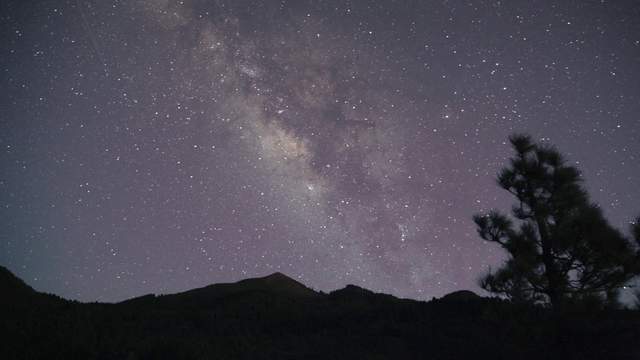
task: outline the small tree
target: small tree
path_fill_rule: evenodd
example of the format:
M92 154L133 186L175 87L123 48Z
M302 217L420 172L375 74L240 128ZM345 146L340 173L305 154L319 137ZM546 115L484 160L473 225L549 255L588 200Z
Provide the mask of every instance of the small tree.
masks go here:
M501 268L484 276L479 282L482 287L491 292L505 295L516 301L549 303L554 307L567 300L593 299L607 297L611 300L617 296L617 290L640 272L640 253L631 241L608 223L599 207L592 203L582 185L579 170L566 164L556 149L533 142L527 135L514 135L509 139L516 153L509 165L500 171L497 183L518 200L512 209L512 218L493 210L487 214L478 214L473 217L481 238L498 244L508 252L509 258ZM640 225L636 222L632 230L635 239L640 245Z

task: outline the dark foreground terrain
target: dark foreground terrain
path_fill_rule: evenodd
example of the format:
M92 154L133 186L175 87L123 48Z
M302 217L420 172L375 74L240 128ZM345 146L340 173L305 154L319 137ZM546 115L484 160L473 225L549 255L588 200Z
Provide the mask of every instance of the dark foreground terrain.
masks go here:
M1 324L0 359L537 359L640 359L640 311L612 310L597 312L553 312L539 308L518 306L496 299L482 298L470 292L462 291L428 302L405 300L351 286L326 294L314 291L279 273L263 278L249 279L233 284L219 284L178 294L159 296L149 295L115 304L80 303L36 292L6 269L0 266L0 306Z

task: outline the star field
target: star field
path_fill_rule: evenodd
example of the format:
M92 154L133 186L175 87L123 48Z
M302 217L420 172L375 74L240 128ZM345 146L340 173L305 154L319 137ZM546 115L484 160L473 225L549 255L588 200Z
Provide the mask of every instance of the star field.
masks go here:
M512 154L506 138L513 132L525 132L554 145L582 170L587 188L615 226L626 231L630 220L638 214L640 194L640 6L634 1L263 1L148 0L122 1L75 0L38 2L4 1L1 6L0 84L0 262L37 289L84 301L116 301L147 293L167 293L281 271L319 290L330 291L350 283L399 296L426 299L463 288L477 291L476 278L503 259L500 250L478 239L470 216L493 207L507 208L512 200L495 185L495 175Z

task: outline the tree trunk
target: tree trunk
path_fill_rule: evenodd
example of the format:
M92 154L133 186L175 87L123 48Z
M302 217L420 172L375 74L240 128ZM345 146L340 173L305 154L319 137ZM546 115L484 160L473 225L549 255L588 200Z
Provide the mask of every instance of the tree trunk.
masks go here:
M554 308L560 304L562 296L560 275L553 257L553 247L552 240L549 236L546 221L540 217L536 217L536 223L539 231L540 239L542 246L542 260L545 267L545 275L547 278L548 284L546 293L549 297L550 303Z

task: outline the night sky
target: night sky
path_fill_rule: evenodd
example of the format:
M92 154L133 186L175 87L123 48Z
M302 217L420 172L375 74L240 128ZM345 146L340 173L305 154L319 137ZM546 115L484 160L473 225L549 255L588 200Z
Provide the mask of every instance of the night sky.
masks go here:
M583 171L586 186L613 224L626 232L630 222L640 211L640 4L636 1L299 1L132 0L22 1L1 1L0 84L0 262L38 290L85 301L116 301L148 293L168 293L280 271L318 290L331 291L350 283L403 297L426 299L460 289L478 290L477 277L503 260L502 250L478 238L471 215L495 207L508 210L512 199L496 185L495 175L512 153L506 137L515 132L528 132L537 140L553 144Z

